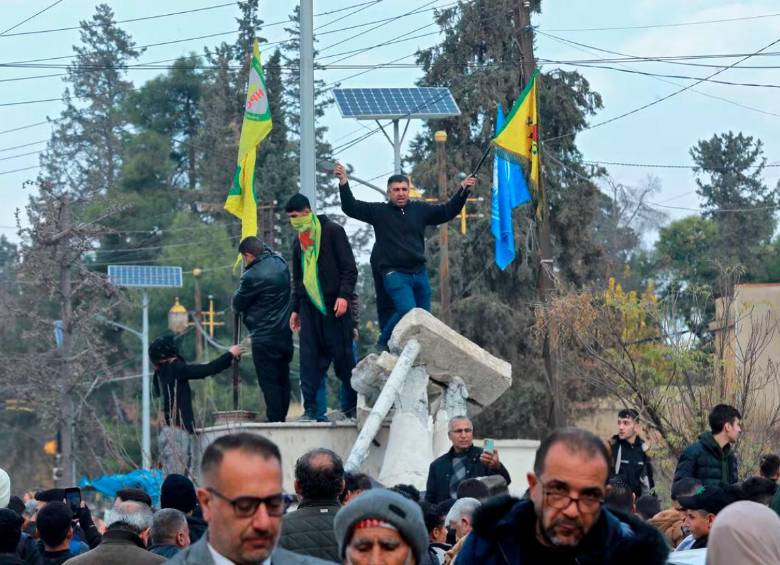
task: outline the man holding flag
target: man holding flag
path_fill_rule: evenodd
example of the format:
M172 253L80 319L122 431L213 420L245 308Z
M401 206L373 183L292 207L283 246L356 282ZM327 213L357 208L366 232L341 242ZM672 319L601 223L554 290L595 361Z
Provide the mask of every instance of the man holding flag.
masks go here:
M244 261L245 270L232 301L233 310L241 315L251 337L252 353L260 387L265 399L267 421L285 421L290 401L289 364L293 354L292 334L288 324L290 312L290 274L286 262L257 238L257 201L254 183L257 146L270 132L272 127L271 114L258 45L255 39L250 67L245 110L241 133L236 171L225 204L225 210L239 218L243 224L239 252Z
M344 228L324 215L314 215L307 197L299 193L290 198L284 208L297 235L293 245L292 273L293 278L292 313L290 319L290 328L299 334L300 379L306 420L317 420L317 392L332 360L336 375L342 383L341 410L348 417L354 417L357 397L350 385L351 372L354 365L351 301L357 280L358 272L353 253Z

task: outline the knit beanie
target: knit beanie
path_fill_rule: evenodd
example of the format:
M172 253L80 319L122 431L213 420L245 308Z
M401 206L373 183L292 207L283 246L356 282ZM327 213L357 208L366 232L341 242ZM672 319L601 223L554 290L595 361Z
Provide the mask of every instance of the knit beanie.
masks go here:
M160 508L174 508L186 514L194 510L197 504L197 500L194 485L187 477L179 474L171 474L166 477L161 486L160 495Z
M2 469L0 469L0 508L4 508L8 505L11 495L11 481L9 475Z
M417 563L422 563L424 558L427 554L428 542L428 534L419 504L396 492L384 489L371 489L361 494L339 510L334 519L334 528L341 558L343 559L355 528L358 523L370 520L374 520L387 523L394 527L411 547Z

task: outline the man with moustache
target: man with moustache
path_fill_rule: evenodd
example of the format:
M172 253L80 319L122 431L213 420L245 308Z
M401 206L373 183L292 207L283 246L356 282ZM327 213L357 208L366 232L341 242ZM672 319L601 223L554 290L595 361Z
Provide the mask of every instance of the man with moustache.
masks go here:
M209 530L197 543L182 551L167 563L182 565L324 565L326 561L291 552L277 546L285 507L283 496L281 458L278 446L264 437L247 433L239 433L220 437L207 447L202 459L201 467L202 487L197 489L197 495Z
M508 563L515 565L532 565L543 563L562 565L614 565L628 563L635 565L660 565L666 562L669 550L659 532L634 517L613 514L603 506L609 472L609 453L600 439L589 431L573 428L564 428L555 431L543 440L536 454L533 472L528 473L529 500L519 500L506 497L488 501L475 513L473 528L457 558L457 565L496 565Z

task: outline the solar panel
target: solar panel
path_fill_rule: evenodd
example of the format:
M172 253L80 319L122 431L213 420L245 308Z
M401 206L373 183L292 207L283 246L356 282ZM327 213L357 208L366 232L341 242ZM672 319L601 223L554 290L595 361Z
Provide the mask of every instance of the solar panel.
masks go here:
M347 117L359 119L423 119L440 118L459 115L460 111L449 89L442 87L425 87L421 88L364 88L334 89L334 94L337 105L343 117Z
M108 274L109 282L117 286L129 287L150 288L182 287L182 268L177 266L152 266L130 265L108 265Z

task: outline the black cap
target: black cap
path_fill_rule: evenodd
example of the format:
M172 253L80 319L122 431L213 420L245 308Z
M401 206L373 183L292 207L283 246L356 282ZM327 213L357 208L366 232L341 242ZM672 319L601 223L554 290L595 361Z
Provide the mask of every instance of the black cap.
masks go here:
M738 492L733 489L725 489L721 487L705 487L698 490L694 495L686 496L681 496L676 500L684 510L700 510L717 515L723 508L740 499Z

